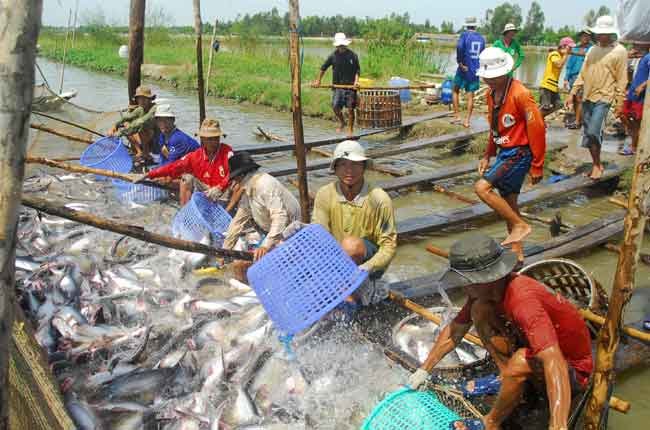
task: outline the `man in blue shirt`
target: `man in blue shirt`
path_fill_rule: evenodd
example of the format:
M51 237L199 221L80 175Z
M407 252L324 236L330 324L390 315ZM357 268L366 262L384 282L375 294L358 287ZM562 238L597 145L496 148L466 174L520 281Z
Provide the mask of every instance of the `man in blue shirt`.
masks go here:
M466 120L463 123L464 127L469 128L474 102L474 93L479 89L480 81L476 74L479 67L479 55L485 48L485 39L476 30L478 22L474 16L466 19L465 25L466 31L462 33L457 44L457 59L458 67L454 81L453 101L454 113L454 117L451 123L459 123L462 121L459 110L459 104L460 90L463 89L467 95L467 108L468 112Z
M565 66L565 80L564 85L566 89L570 91L581 70L586 54L592 46L592 32L588 29L583 29L579 35L579 42L578 46L574 47ZM582 121L582 95L580 91L574 98L575 118L573 121L567 120L565 125L570 129L578 129Z
M622 149L619 154L628 156L635 154L638 145L640 126L643 113L644 102L646 93L646 88L650 79L650 53L648 53L650 45L646 44L635 44L634 48L642 57L637 67L632 81L629 87L627 95L623 107L623 113L622 120L631 138L631 145Z
M161 158L160 165L164 165L177 160L189 153L199 149L200 146L198 142L190 136L177 128L175 124L175 115L171 109L171 105L159 105L155 114L155 118L157 125L161 132L157 143Z

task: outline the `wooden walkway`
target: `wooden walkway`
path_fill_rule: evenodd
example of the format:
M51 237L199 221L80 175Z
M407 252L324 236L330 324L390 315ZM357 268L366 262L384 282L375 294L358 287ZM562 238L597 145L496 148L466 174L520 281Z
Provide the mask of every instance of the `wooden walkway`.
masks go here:
M375 129L364 131L355 135L349 136L339 136L321 140L309 142L305 142L305 147L310 148L334 144L348 139L357 140L366 137L382 133L401 130L409 128L419 123L448 116L450 112L437 112L405 119L402 124L398 126L394 126L382 129ZM279 152L293 151L295 147L293 143L285 144L266 144L252 145L235 148L238 151L246 151L254 155L258 155Z
M484 203L480 203L471 206L449 210L441 213L411 218L397 223L398 236L405 236L444 228L495 216L494 211ZM578 190L598 184L617 177L623 172L622 168L615 166L610 166L605 171L602 178L596 181L582 175L574 176L559 183L537 186L531 190L520 195L519 202L520 207L574 192Z

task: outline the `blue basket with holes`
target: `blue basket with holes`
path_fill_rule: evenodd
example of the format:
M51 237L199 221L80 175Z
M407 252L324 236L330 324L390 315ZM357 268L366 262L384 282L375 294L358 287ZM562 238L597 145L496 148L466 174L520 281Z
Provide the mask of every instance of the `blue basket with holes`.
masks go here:
M117 179L113 179L112 182L117 200L123 203L147 204L156 201L164 200L168 198L169 194L168 190L158 187L149 186L140 184L135 184Z
M450 422L462 419L459 415L440 402L435 394L429 391L420 392L404 387L388 395L380 402L366 419L360 429L365 430L446 430L450 428Z
M194 192L190 200L175 216L172 222L172 234L185 240L200 241L206 234L211 233L215 240L223 239L225 231L227 230L232 220L232 218L226 210L218 204L212 201L202 192Z
M272 321L283 332L290 335L298 333L310 326L336 307L355 291L366 280L368 273L360 269L342 249L331 234L320 225L314 224L304 228L250 267L247 272L248 280Z
M130 155L127 149L123 144L120 138L116 137L104 137L91 144L81 155L80 160L80 164L86 167L113 171L120 173L127 173L131 171L133 163ZM96 175L98 180L107 180L108 178L100 175Z

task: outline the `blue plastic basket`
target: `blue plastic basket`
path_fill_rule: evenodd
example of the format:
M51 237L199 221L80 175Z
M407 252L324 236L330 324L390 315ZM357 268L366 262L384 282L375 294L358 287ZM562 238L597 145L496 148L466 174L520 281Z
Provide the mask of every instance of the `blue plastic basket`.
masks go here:
M177 213L172 222L172 232L174 236L193 241L199 241L208 233L212 233L215 239L223 239L223 234L228 228L232 220L232 218L224 208L208 199L204 193L200 192L194 192L189 202Z
M81 155L80 160L80 164L87 167L92 168L108 170L120 173L127 173L131 171L133 163L127 149L122 143L121 139L116 137L104 137L91 144ZM97 175L97 179L109 179L103 176Z
M360 429L365 430L448 430L451 422L461 419L460 416L440 402L434 393L429 391L421 392L404 387L388 395L380 402L366 419Z
M112 183L115 188L115 194L118 200L123 203L129 203L146 204L155 201L163 200L168 198L169 194L167 190L159 187L155 187L139 184L135 184L113 178Z
M349 256L344 252L334 238L321 225L311 225L304 228L281 245L270 252L248 269L247 274L250 283L271 319L282 332L291 335L298 333L310 326L341 303L359 287L368 276L367 272L359 269Z

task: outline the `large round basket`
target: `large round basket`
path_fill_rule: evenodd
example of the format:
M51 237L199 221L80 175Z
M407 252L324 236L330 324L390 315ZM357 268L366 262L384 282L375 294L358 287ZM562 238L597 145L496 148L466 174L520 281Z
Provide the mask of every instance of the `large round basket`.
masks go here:
M401 125L402 121L401 103L399 90L361 90L359 93L359 101L357 109L357 125L362 128L384 128Z

